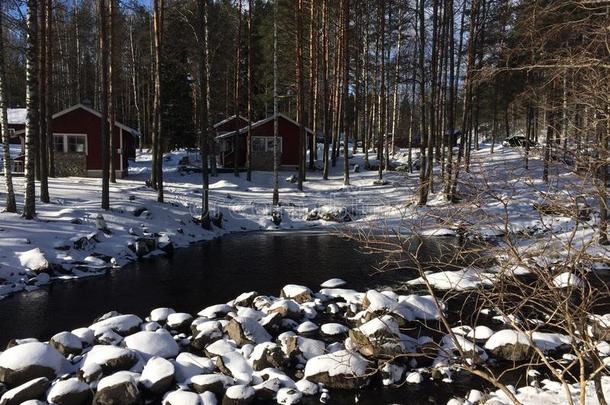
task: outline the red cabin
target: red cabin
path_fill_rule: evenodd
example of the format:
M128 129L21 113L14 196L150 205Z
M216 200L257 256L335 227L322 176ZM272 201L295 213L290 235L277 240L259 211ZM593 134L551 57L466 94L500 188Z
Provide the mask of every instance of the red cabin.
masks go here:
M101 177L102 171L101 146L101 114L93 109L82 104L77 104L53 115L53 135L52 146L54 150L56 176ZM114 122L114 145L116 149L115 162L114 160L116 177L121 178L126 176L128 172L128 159L135 157L136 144L135 139L139 136L139 132L119 122ZM14 132L23 139L25 132L25 120L21 129ZM19 167L18 161L24 157L19 157L15 163L15 168Z
M251 124L252 158L251 166L255 170L273 170L274 115L255 123ZM293 168L298 166L299 132L299 124L281 113L277 115L280 158L280 167L285 168ZM247 139L247 119L245 123L241 129L228 132L220 133L216 138L220 145L220 164L225 167L234 167L235 157L235 143L238 147L237 163L238 167L244 167L246 163ZM313 136L313 132L306 127L307 136Z

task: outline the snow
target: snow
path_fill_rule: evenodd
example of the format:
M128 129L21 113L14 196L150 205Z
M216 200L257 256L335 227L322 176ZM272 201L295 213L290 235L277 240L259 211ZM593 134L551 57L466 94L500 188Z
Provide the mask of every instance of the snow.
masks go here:
M366 306L366 309L371 312L381 311L390 312L395 309L398 305L397 301L375 290L370 290L365 294L364 301L365 303L368 302L368 306Z
M27 109L25 108L10 108L8 109L7 110L8 122L9 124L20 125L24 125L26 124L27 116Z
M253 372L252 368L242 354L236 351L232 351L226 353L222 355L222 361L225 367L229 370L231 374L238 384L249 384L251 381Z
M77 328L72 331L72 333L84 342L85 342L90 345L92 345L94 341L94 334L92 330L88 328Z
M413 294L408 296L399 296L398 301L401 305L404 305L411 311L415 318L426 320L436 320L440 319L440 313L432 296L428 295L421 296L419 295Z
M102 366L108 363L109 361L120 358L128 358L135 359L135 353L129 349L107 345L95 345L90 351L86 353L82 366L84 368L94 364Z
M419 384L424 381L423 380L421 373L414 371L416 372L409 372L406 377L406 382L410 384Z
M530 342L528 336L521 332L509 329L505 329L496 332L488 339L484 345L485 349L492 350L509 344L514 345L518 343L529 346Z
M322 373L326 373L330 376L346 375L360 377L365 375L368 365L368 361L358 353L345 350L318 356L309 360L306 365L304 375L307 378Z
M544 352L551 350L556 350L562 346L570 346L573 340L568 336L557 333L551 333L537 332L537 331L532 333L532 339L535 345Z
M182 405L201 405L201 400L197 393L186 391L177 390L167 393L163 400L163 404Z
M277 394L277 403L283 405L292 405L300 403L303 395L300 391L290 388L284 387L279 390Z
M305 321L298 326L297 331L299 333L308 333L313 332L319 329L318 325L310 321Z
M62 396L71 393L80 392L84 392L90 390L89 385L81 381L77 378L71 378L59 381L52 386L47 395L47 400L50 404L55 403L54 398Z
M271 337L267 331L260 325L256 319L250 318L237 317L233 319L235 319L241 326L243 332L247 339L256 344L270 341Z
M139 327L139 325L143 323L142 319L135 315L129 314L127 315L119 315L108 318L98 322L90 326L96 336L101 334L106 331L111 330L120 334L125 334Z
M434 288L440 290L453 290L462 291L470 289L475 289L481 286L491 284L494 277L492 274L483 272L473 268L467 268L467 269L451 271L443 271L426 275L429 284ZM408 285L426 285L425 281L423 277L420 277L407 282Z
M17 345L10 348L0 354L0 368L15 370L20 370L30 366L42 366L53 370L57 376L68 370L68 363L64 357L54 348L46 343L36 342L30 342Z
M345 334L347 333L349 329L344 325L337 323L327 323L325 324L324 324L320 327L321 331L324 335L331 336L336 336L340 335Z
M487 340L493 335L494 331L488 327L483 325L479 325L474 328L467 333L466 337L470 339L481 340Z
M295 298L303 295L304 294L310 295L312 291L308 288L304 286L292 284L288 284L283 287L281 291L281 296L287 298Z
M36 248L23 252L18 252L14 253L19 257L19 262L22 267L35 271L44 270L48 268L49 264L42 251L38 248Z
M157 308L153 310L152 310L150 314L150 320L154 322L164 322L167 320L168 316L175 313L174 309L168 308Z
M202 310L198 314L198 316L210 319L214 319L219 316L226 314L233 311L233 307L226 304L216 304L218 305L213 305Z
M125 343L127 347L136 351L143 355L146 358L154 356L169 358L177 356L179 352L179 348L176 342L168 332L164 330L160 330L159 332L142 331L131 335L125 338Z
M140 381L145 387L149 389L156 383L166 378L173 376L175 371L174 365L169 361L161 357L152 357L146 364L142 372L141 376Z
M103 390L103 389L125 383L129 383L135 385L137 385L139 378L138 374L132 372L126 371L119 371L109 376L102 378L99 382L97 388L98 391Z
M332 278L320 284L320 287L325 288L338 288L344 286L347 282L339 278Z
M565 272L560 274L553 278L553 285L560 288L569 288L567 287L581 288L585 285L582 279L576 275L569 272Z
M230 387L226 390L225 395L228 399L237 400L245 400L251 398L255 395L255 390L251 387L247 385L235 385Z
M215 367L213 361L206 357L201 357L191 353L185 352L181 352L176 358L172 363L173 363L175 370L175 376L177 381L182 383L196 375L208 373L213 371Z

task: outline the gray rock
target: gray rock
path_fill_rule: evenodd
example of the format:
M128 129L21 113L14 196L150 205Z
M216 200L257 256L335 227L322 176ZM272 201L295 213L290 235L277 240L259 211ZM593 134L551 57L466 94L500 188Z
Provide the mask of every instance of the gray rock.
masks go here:
M28 400L39 399L44 395L49 386L49 380L45 377L39 377L16 387L6 392L0 399L0 405L18 405Z

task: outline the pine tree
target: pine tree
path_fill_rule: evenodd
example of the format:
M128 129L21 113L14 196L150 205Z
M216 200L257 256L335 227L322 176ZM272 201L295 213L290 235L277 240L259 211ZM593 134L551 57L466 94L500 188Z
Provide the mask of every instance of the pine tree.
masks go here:
M6 200L5 211L14 214L17 210L11 170L10 143L10 138L8 129L8 118L6 100L6 79L5 52L3 30L3 18L4 2L0 0L0 115L0 128L2 137L3 151L3 167L5 180L6 196Z
M36 141L38 138L38 95L38 79L37 75L38 65L37 61L38 49L38 0L27 0L27 23L26 56L26 103L27 113L25 135L25 176L26 180L23 215L25 219L33 219L36 214L35 179L36 155Z

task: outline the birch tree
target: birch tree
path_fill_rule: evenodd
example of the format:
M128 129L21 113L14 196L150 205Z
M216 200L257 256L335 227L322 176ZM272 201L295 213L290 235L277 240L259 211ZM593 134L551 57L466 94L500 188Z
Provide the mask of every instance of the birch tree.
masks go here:
M26 104L27 112L25 134L25 191L23 215L24 219L33 219L36 213L35 178L36 156L36 139L38 139L38 79L37 75L38 65L37 61L38 49L38 0L27 0L27 28L26 51Z
M108 7L107 0L100 0L99 5L99 14L100 22L99 37L101 57L100 77L101 93L101 136L102 184L101 209L109 210L109 184L110 180L109 173L110 166L109 157L109 150L110 144L109 139L108 116L108 61L109 56L108 43L108 20L107 16L108 12Z
M209 95L208 91L209 83L208 58L207 27L207 0L198 0L197 7L198 5L199 29L198 36L200 45L199 64L199 73L200 99L199 103L200 113L199 121L200 143L200 148L202 167L202 206L201 223L204 228L210 228L209 197L209 175L208 171L209 161L209 155L208 151L210 127L209 126Z
M5 55L3 28L3 19L4 1L0 0L0 115L0 128L2 133L3 155L3 165L6 194L5 212L14 213L17 211L16 202L12 178L10 150L10 145L6 96L6 78Z

